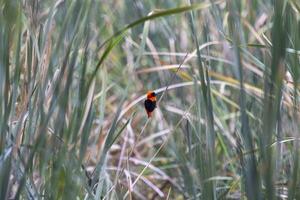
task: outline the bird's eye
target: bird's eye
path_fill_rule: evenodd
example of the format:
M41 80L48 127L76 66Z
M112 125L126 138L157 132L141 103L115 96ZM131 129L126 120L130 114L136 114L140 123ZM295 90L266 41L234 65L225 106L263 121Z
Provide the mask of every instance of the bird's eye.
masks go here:
M154 93L153 91L152 96L155 97L156 95L155 91Z

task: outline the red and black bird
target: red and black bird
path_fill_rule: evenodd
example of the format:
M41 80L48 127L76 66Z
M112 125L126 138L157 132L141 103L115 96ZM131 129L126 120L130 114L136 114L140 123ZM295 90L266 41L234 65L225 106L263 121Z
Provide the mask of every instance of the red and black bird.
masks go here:
M152 115L152 113L156 107L156 93L152 91L148 91L147 94L146 100L144 102L145 109L147 113L149 119Z

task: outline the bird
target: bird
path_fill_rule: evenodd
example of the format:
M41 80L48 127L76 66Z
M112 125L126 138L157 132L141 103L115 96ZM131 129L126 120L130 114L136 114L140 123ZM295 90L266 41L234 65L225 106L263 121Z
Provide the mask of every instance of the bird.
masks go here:
M156 93L153 91L148 91L146 95L146 100L144 102L144 106L147 113L149 119L152 115L152 113L156 107Z

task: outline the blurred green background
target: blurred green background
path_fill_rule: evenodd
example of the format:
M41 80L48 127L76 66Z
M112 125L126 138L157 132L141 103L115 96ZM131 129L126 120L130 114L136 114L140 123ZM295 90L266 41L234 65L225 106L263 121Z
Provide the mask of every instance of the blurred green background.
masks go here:
M300 19L300 3L296 0L153 0L149 1L135 0L0 0L0 199L200 199L300 199L299 134ZM157 106L151 118L147 118L143 103L149 89L157 93Z

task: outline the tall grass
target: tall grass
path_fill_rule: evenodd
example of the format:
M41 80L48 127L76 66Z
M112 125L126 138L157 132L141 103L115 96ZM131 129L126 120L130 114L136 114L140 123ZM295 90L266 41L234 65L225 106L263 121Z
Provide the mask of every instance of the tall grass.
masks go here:
M149 1L63 0L51 1L27 0L0 0L0 188L0 199L299 199L299 122L300 4L294 0L257 0ZM158 106L151 118L147 118L142 104L148 89L158 93Z

